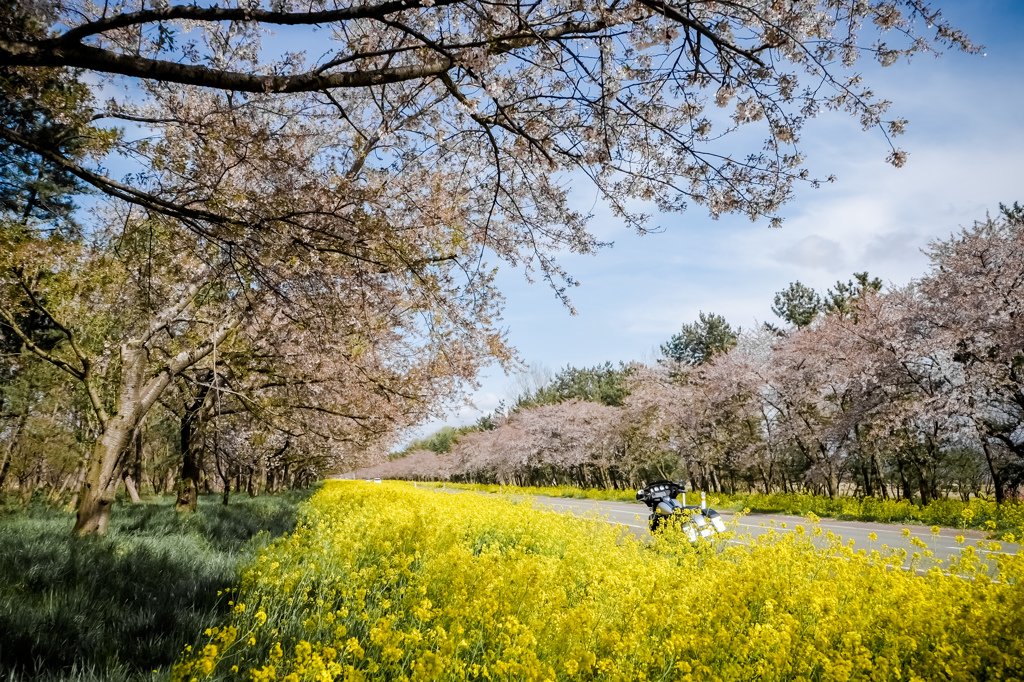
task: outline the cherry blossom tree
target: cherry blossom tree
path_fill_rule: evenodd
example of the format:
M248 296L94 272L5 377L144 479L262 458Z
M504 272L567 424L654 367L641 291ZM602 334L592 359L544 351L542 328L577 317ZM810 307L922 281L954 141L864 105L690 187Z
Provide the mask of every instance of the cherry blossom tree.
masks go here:
M259 213L268 207L305 204L307 228L321 219L336 248L309 245L280 232L269 234L237 221L223 232L198 236L164 214L115 203L104 213L105 229L96 231L93 243L54 241L52 237L24 234L3 257L5 285L0 314L30 350L83 383L100 429L79 509L79 532L102 531L129 442L150 410L177 380L188 377L196 386L213 376L233 384L220 387L248 397L245 407L262 413L266 426L342 438L395 431L436 408L434 396L451 394L459 382L470 380L481 357L508 357L500 336L489 324L496 311L489 275L482 272L465 285L456 282L457 260L409 242L410 230L357 211L340 216L333 205L317 209L314 202L326 198L332 175L310 173L322 151L303 130L292 130L285 111L277 137L260 140L258 154L252 149L260 128L242 125L248 115L266 122L268 109L234 111L214 136L213 110L202 114L215 148L191 157L173 145L188 146L185 134L147 148L167 184L178 183L183 172L200 184L206 176L216 177L219 190L243 201L238 210ZM48 351L24 332L17 316L33 310L60 332L62 342ZM230 368L232 376L222 379L213 353L219 349L221 368ZM263 188L246 203L245 190L261 183ZM172 158L187 158L187 166L173 165ZM194 470L184 477L194 487Z
M796 181L809 180L797 142L805 121L823 109L842 110L894 136L905 126L859 77L842 72L865 54L892 65L898 58L947 46L972 51L968 39L918 0L831 3L556 2L541 6L457 0L318 3L298 9L287 3L216 6L45 0L13 5L0 22L0 64L27 83L55 73L103 97L66 106L38 98L59 117L71 115L90 153L49 141L7 117L0 131L3 146L96 190L104 199L86 240L65 240L39 230L22 233L3 254L2 318L28 350L74 378L87 394L99 435L90 457L75 531L102 533L129 445L155 404L183 381L237 391L279 438L328 430L319 418L352 432L379 431L378 411L396 428L436 407L439 397L454 394L487 359L509 360L512 355L495 323L501 309L486 254L547 280L561 299L574 281L555 260L559 252L591 253L600 246L566 197L570 172L588 176L617 215L642 232L648 218L635 199L661 210L682 210L694 202L716 217L730 212L776 220ZM315 63L299 52L273 56L263 41L273 26L306 27L309 46L324 47ZM48 350L21 326L29 310L60 331L61 341ZM722 140L752 124L767 138L753 153L738 153ZM865 20L890 38L887 43L862 34ZM222 376L213 357L215 347L234 374ZM354 380L343 393L322 376ZM893 146L889 160L901 166L906 154ZM119 180L105 164L131 169ZM31 99L31 87L4 94ZM936 33L929 39L914 32L920 25Z
M514 414L496 429L465 434L454 446L449 456L453 461L450 471L453 478L527 485L546 485L561 481L583 486L587 485L611 487L621 480L619 471L622 449L619 431L619 409L597 403L573 399L563 402L522 410Z
M1003 214L979 223L931 246L932 270L921 282L920 289L927 302L926 312L929 328L937 344L945 348L962 373L954 388L949 411L970 420L979 434L997 500L1004 500L1007 469L1018 468L1024 458L1024 340L1024 225L1019 216L1005 208Z

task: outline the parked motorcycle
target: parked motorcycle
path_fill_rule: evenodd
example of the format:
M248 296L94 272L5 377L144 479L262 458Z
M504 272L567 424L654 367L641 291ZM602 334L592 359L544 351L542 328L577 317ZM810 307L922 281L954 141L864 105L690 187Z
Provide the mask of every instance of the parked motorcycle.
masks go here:
M649 527L652 533L664 528L673 519L677 519L692 543L699 537L707 538L718 532L725 532L725 524L718 512L695 505L686 505L677 498L686 491L684 485L661 479L637 491L636 498L646 504L651 511L649 518Z

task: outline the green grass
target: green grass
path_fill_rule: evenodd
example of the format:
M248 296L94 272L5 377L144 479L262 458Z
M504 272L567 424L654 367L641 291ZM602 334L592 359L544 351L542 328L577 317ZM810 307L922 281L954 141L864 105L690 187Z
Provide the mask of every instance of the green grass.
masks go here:
M106 537L72 538L73 514L34 503L25 508L0 504L0 682L28 680L108 681L162 679L188 642L228 610L228 594L218 594L236 582L242 561L255 549L295 527L297 508L313 491L298 491L256 498L237 496L224 508L218 495L200 498L198 513L183 516L174 511L170 496L138 505L119 503L114 508Z

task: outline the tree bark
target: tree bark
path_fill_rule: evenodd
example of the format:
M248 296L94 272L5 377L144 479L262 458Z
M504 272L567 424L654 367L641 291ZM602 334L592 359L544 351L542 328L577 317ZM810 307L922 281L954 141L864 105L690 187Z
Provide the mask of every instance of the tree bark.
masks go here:
M877 452L873 451L871 457L871 464L875 479L877 480L882 499L888 499L888 494L884 478L881 473L881 472L877 457Z
M133 504L138 504L142 502L132 476L126 472L123 477L123 479L131 500Z
M144 376L146 353L139 341L131 341L122 347L121 389L118 401L118 413L114 417L105 419L102 431L93 449L89 464L89 470L80 496L77 517L73 532L79 535L104 534L124 463L124 454L139 422L155 398L147 405L139 398Z
M267 476L266 467L265 456L260 456L255 467L250 476L248 494L252 497L257 497L265 485Z
M2 491L5 480L9 469L10 461L10 453L5 450L3 462L0 465L0 491Z
M84 483L86 474L88 470L88 460L81 462L75 476L75 481L73 485L73 493L71 499L66 508L69 511L77 509L80 493Z
M921 501L921 505L925 506L932 501L932 491L925 474L923 466L921 464L915 463L915 467L917 470Z
M992 478L996 501L997 505L1002 505L1005 500L1005 490L1001 474L995 465L994 459L991 454L990 449L990 445L987 439L983 437L983 448L990 472Z
M180 444L183 460L176 504L176 510L180 512L193 512L197 510L198 488L202 473L203 435L200 426L207 400L210 394L210 382L213 377L212 371L207 369L197 373L197 382L200 388L181 421L180 430Z
M132 430L126 419L119 416L110 421L94 447L86 479L80 495L76 521L73 532L79 535L95 534L104 534L119 482L119 470L123 453L129 441Z
M19 417L18 421L11 434L10 438L4 451L2 464L0 464L0 490L2 490L18 439L28 419L28 412Z
M136 429L132 443L129 449L129 460L125 465L122 477L131 500L134 505L142 502L138 492L138 487L141 486L141 430Z
M180 512L193 512L197 510L198 486L202 471L201 466L201 445L197 444L192 436L192 429L182 425L182 436L183 460L181 472L181 477L178 484L178 494L176 504L176 510Z

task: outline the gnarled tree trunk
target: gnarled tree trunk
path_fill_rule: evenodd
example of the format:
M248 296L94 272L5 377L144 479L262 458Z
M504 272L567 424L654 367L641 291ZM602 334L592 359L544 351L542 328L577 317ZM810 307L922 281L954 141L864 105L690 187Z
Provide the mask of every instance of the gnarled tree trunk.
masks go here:
M80 535L93 533L104 534L120 478L123 455L132 435L133 425L124 417L120 415L109 422L94 446L85 482L80 493L77 515L74 532Z
M140 396L144 377L146 354L140 342L132 341L122 346L121 389L118 401L118 411L116 415L104 420L103 429L93 449L86 478L80 494L77 516L73 532L80 535L95 533L104 534L125 461L124 456L137 426L155 400L155 396L149 396L147 401Z

